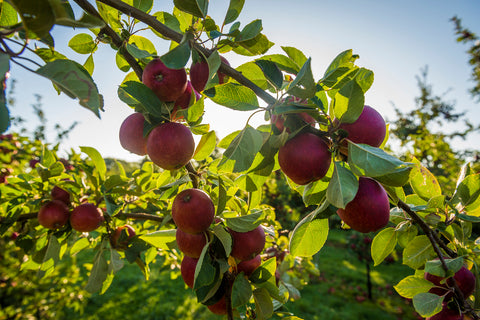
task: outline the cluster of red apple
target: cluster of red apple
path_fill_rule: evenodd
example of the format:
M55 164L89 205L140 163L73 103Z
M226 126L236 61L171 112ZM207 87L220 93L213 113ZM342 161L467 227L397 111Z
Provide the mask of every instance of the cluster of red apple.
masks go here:
M182 124L175 122L184 118L178 114L179 109L186 109L201 97L198 92L203 91L208 81L209 71L208 63L204 60L192 64L190 71L190 80L187 80L187 74L185 69L169 69L159 58L155 58L145 66L142 76L142 82L153 91L161 101L173 103L173 108L170 115L170 122L163 122L148 133L144 133L145 118L142 113L135 113L127 117L121 125L119 136L122 147L130 152L140 155L148 155L153 162L163 169L170 170L179 169L189 162L193 155L195 147L193 136L190 130ZM220 84L225 82L226 76L218 71L218 79ZM228 64L227 60L222 57L222 61Z
M279 149L278 159L281 170L296 184L303 185L322 179L330 168L332 156L330 149L331 141L310 132L301 132L289 140ZM390 207L387 193L377 181L367 177L360 177L358 190L353 200L346 205L345 209L340 208L337 212L341 219L353 229L364 233L376 231L386 226L389 220ZM382 143L386 134L386 127L384 119L375 109L366 105L358 119L352 123L344 123L338 124L338 121L333 121L336 131L342 130L347 133L347 139L355 143L366 144L378 148ZM297 114L306 125L315 125L315 120L306 113ZM272 117L272 122L279 131L284 131L284 118ZM345 154L347 143L344 139L340 144L340 151ZM302 102L291 97L290 102Z
M464 319L463 314L456 308L449 308L449 302L453 296L453 292L452 288L455 282L465 299L472 295L476 286L476 280L474 274L463 265L455 274L453 277L446 278L434 275L427 272L424 276L425 279L433 283L436 286L432 288L428 292L444 297L442 310L438 313L431 317L426 318L426 320L460 320Z
M194 287L195 270L200 257L205 247L210 241L211 235L208 230L215 219L215 207L209 195L200 189L188 189L179 193L175 198L172 204L172 217L177 227L176 236L176 240L179 250L183 252L184 256L181 263L181 275L186 285L190 288ZM231 269L235 269L237 274L242 272L248 277L261 263L261 259L260 255L265 245L265 234L262 226L256 228L247 232L239 232L229 229L228 230L232 238L232 246L231 255L238 263ZM209 310L216 314L227 314L227 308L224 294L220 299L212 304L207 306Z

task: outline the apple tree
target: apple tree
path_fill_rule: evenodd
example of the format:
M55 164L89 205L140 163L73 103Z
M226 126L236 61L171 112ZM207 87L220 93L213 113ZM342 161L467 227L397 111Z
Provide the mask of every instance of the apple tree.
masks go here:
M339 215L345 228L372 234L371 258L377 266L397 247L402 248L403 263L412 268L412 275L400 280L395 288L402 297L411 298L417 313L429 319L462 319L464 315L478 320L478 241L471 225L480 221L480 176L466 163L459 174L454 193L443 192L435 176L416 157L404 162L382 150L389 136L383 116L364 97L374 80L373 71L357 65L358 55L349 50L339 53L319 78L314 76L309 57L295 47L281 47L284 53L266 54L273 45L262 31L262 21L258 19L243 26L237 21L245 1L231 0L224 18L219 24L208 15L209 3L204 0L174 0L173 12L153 11L153 1L88 0L10 0L1 2L0 64L4 87L0 108L2 133L9 128L9 113L4 93L11 64L19 65L51 82L57 91L77 100L87 110L99 116L104 109L103 97L92 76L97 46L109 46L119 69L127 73L118 88L118 98L133 111L118 130L122 147L150 159L129 176L119 163L118 174L107 174L106 163L98 149L80 146L81 154L73 154L73 165L65 166L50 146L44 145L31 169L12 152L10 137L2 136L3 163L18 161L14 172L2 167L2 175L7 176L0 187L0 233L19 233L14 243L25 252L21 269L36 270L39 278L51 275L62 258L80 253L91 253L92 265L85 289L89 292L105 292L125 262L136 263L148 280L150 264L161 254L167 263L178 266L186 285L212 313L251 319L266 319L282 311L282 306L296 290L278 271L305 261L321 250L328 237L330 216ZM272 207L262 203L262 187L270 175L279 169L288 178L290 190L300 193L305 204L315 209L298 220L288 236L288 254L279 248L282 228ZM248 124L218 141L215 132L202 120L206 98L219 106L265 116L265 124L255 128ZM86 55L86 61L74 61L55 49L55 41L50 32L55 25L75 28L75 34L67 43L77 53ZM252 58L234 69L222 55L227 52ZM170 41L169 52L156 52L154 41ZM193 135L200 136L196 144Z

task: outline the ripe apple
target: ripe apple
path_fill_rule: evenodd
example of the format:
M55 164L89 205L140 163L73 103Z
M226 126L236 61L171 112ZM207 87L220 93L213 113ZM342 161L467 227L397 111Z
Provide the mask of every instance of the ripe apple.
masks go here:
M34 158L35 159L31 159L29 162L29 164L30 168L34 169L35 168L37 163L40 163L40 160L38 158Z
M208 63L204 60L192 64L190 71L190 79L193 87L196 91L201 92L204 90L206 85L208 81L209 72ZM221 72L217 72L218 79L220 84L224 84L227 80L227 76ZM230 65L226 58L221 56L220 58L222 62L229 66Z
M209 195L202 190L193 188L184 190L176 196L172 204L172 217L178 228L187 233L195 234L203 232L207 230L214 220L215 210L214 204Z
M195 144L192 133L187 127L182 124L173 122L168 122L160 125L151 131L147 139L147 154L154 163L166 170L173 170L181 168L189 162L193 155L195 150Z
M227 308L225 296L223 296L219 301L211 305L208 305L207 308L213 313L219 315L226 315L227 313Z
M353 200L346 205L345 209L339 208L337 212L341 219L353 229L360 232L365 233L376 231L384 227L388 224L390 215L390 207L387 193L381 185L376 181L370 178L360 177L358 190Z
M133 238L136 234L135 229L130 225L125 225L123 226L117 227L113 233L112 234L110 239L112 247L118 249L124 250L126 249L128 245L129 239ZM123 236L122 238L122 234L123 232Z
M172 121L176 121L184 118L181 115L177 116L177 113L179 109L186 109L196 102L198 100L202 97L201 96L193 87L190 81L189 82L188 80L187 85L185 92L175 101L174 107L172 111L171 117ZM193 96L192 94L193 91Z
M119 138L121 146L128 151L129 151L138 155L146 155L146 143L147 139L144 135L143 132L145 121L143 114L138 112L130 115L125 119L121 125L119 132Z
M231 229L228 230L232 237L233 244L232 247L231 256L241 261L244 261L254 259L257 255L261 253L265 245L265 233L262 227L263 226L259 226L251 231L245 232L238 232Z
M84 232L89 232L94 230L98 228L104 220L103 213L98 207L91 203L86 202L74 208L70 217L70 223L73 229L77 231Z
M43 227L53 230L58 229L64 226L68 222L69 218L69 210L67 206L64 202L57 200L52 200L43 205L40 209L37 217L39 222Z
M180 97L185 90L187 83L187 75L185 69L169 69L159 58L155 58L146 65L143 71L142 78L142 82L154 92L161 101L168 101L166 102L174 101Z
M464 319L463 314L457 310L455 310L448 308L448 304L447 303L443 303L442 310L438 313L430 317L428 317L424 320L460 320Z
M261 257L262 256L258 255L253 258L253 259L242 261L241 262L237 264L237 272L239 273L243 271L245 275L250 276L256 268L257 269L261 264Z
M176 239L177 245L180 251L181 251L186 255L193 258L199 258L203 249L207 242L206 235L203 233L199 233L195 234L187 233L178 228L176 231Z
M460 270L456 272L453 278L464 296L466 298L473 294L475 288L475 284L476 280L474 274L468 269L464 265ZM444 278L439 276L433 275L427 272L423 277L437 286L429 290L429 292L439 295L444 295L449 291L448 286L453 286L453 282L451 278L447 279L445 283L441 283ZM449 297L452 294L448 294Z
M300 185L304 185L322 178L326 175L331 163L331 154L327 145L321 138L311 133L300 133L288 141L280 149L278 155L278 160L282 171L294 182Z
M340 124L339 129L345 130L348 134L347 139L348 139L355 143L367 144L374 147L379 147L382 143L386 134L386 125L384 120L380 113L366 104L361 114L355 122L351 123L344 123Z
M55 185L51 192L51 197L52 199L61 201L67 205L68 206L69 206L71 202L70 197L70 193L67 191Z
M193 288L194 283L195 271L198 260L198 259L187 256L183 256L185 257L182 260L180 270L181 268L181 274L182 278L189 288Z

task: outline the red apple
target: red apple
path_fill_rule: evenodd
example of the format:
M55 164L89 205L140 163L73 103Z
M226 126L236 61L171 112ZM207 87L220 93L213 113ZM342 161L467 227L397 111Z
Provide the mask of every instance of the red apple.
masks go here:
M130 225L126 225L118 227L117 227L111 236L111 244L113 248L121 249L124 250L126 249L128 245L129 239L133 238L136 234L135 229ZM121 239L122 235L122 233L124 234L123 239Z
M237 269L238 273L243 272L244 272L245 275L250 276L256 268L257 269L261 264L261 257L262 256L258 255L253 258L253 259L242 261L241 262L237 264Z
M200 233L195 234L187 233L178 228L176 231L176 240L178 248L182 252L186 255L193 258L199 258L203 249L207 242L206 234Z
M40 160L38 158L34 158L35 159L31 159L29 162L29 164L30 168L34 169L35 168L37 163L40 163Z
M144 135L143 132L145 121L145 119L142 113L133 113L126 118L121 125L119 132L119 138L121 146L128 151L140 155L146 155L146 143L147 139Z
M195 144L192 133L187 127L182 124L173 122L169 122L160 125L151 131L147 139L147 154L154 163L165 170L173 170L181 168L191 160L195 150Z
M214 221L215 209L214 205L209 195L200 189L187 189L179 193L175 198L172 204L172 217L178 228L187 233L195 234L205 232Z
M321 138L311 133L300 133L285 143L280 149L278 155L278 160L282 171L294 182L300 185L304 185L322 178L326 175L331 163L331 154L327 145Z
M180 270L181 268L181 274L182 278L189 288L193 288L194 282L195 271L198 260L199 259L188 257L190 256L184 256L183 261L182 259Z
M227 309L225 296L223 296L219 301L211 305L208 305L207 308L213 313L219 315L226 315L227 313Z
M52 200L43 205L40 209L37 217L39 222L43 227L54 230L63 227L68 222L69 218L69 210L66 204L61 201L57 200Z
M70 197L70 193L67 191L55 185L51 192L51 195L52 199L57 200L64 202L67 206L69 206L71 202Z
M70 217L70 223L73 229L77 231L84 232L89 232L94 230L98 228L104 220L103 213L98 207L91 203L86 202L74 208Z
M154 92L161 101L174 101L180 97L185 90L187 83L187 75L185 69L169 69L159 58L155 58L146 65L143 71L142 78L142 82Z
M241 261L244 261L254 259L257 255L261 253L264 248L265 244L265 233L262 226L258 226L258 227L250 231L246 232L239 232L229 229L230 235L231 233L233 243L232 247L231 256Z
M196 91L201 92L204 90L206 85L208 81L209 72L208 63L204 60L200 61L191 65L190 72L190 79L193 87ZM218 78L219 80L219 84L224 84L227 80L227 76L221 72L217 72ZM222 62L229 66L230 66L229 62L223 57L220 57Z
M475 288L475 284L476 280L474 274L468 269L464 265L460 270L456 272L453 278L464 296L466 298L473 294ZM425 279L431 282L437 286L429 290L429 292L439 295L444 295L449 291L448 286L453 286L453 282L451 278L447 279L445 283L441 283L444 278L439 276L433 275L427 272L424 276Z
M179 109L186 109L189 107L201 98L201 96L193 87L190 81L189 82L188 80L187 85L185 92L175 101L174 107L172 111L171 117L172 121L176 121L184 118L181 115L177 116L177 113ZM192 92L193 90L193 94L192 96Z
M457 310L453 310L449 308L448 309L448 304L444 303L441 311L438 313L430 317L428 317L424 320L461 320L464 318L462 313Z
M376 110L366 104L361 114L355 122L351 123L344 123L340 124L339 129L345 130L348 134L347 139L348 139L355 143L363 144L367 144L374 147L379 147L382 143L386 134L386 125L384 119Z
M384 227L388 224L390 215L389 213L390 209L388 195L382 186L376 181L370 178L360 177L359 180L359 188L353 200L346 205L345 209L339 208L337 212L341 219L353 229L363 233L374 232Z

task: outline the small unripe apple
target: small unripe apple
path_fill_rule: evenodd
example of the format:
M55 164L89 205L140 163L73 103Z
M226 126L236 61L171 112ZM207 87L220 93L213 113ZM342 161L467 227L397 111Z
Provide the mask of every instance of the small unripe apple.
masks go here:
M286 175L294 182L300 185L304 185L322 178L326 175L331 163L331 154L327 145L321 138L311 133L302 133L297 135L288 141L279 149L278 158L279 164L282 171Z
M215 211L215 207L209 195L202 190L193 188L191 189L184 190L176 196L172 204L172 217L178 228L187 233L195 234L197 233L201 233L207 230L214 220Z
M362 144L367 144L374 147L379 147L382 143L386 134L386 125L384 120L380 113L366 104L361 114L355 122L351 123L344 123L340 124L339 129L345 130L348 134L347 139L348 139L355 143Z
M190 81L189 82L188 80L187 85L185 92L175 101L174 107L172 111L171 116L172 121L177 121L183 119L183 115L177 115L177 113L181 108L182 110L186 109L192 105L201 98L201 96L193 87Z
M113 248L121 249L124 250L126 249L128 245L129 239L133 238L136 234L135 229L130 225L126 225L118 227L117 227L111 236L111 244ZM121 239L122 235L122 233L124 233L123 240Z
M244 272L245 275L250 276L256 268L257 269L261 264L261 257L262 256L258 255L253 258L253 259L242 261L241 262L237 264L237 273Z
M103 213L98 207L91 203L86 202L74 208L70 217L70 223L73 229L80 232L89 232L97 229L101 224L104 220Z
M181 268L181 276L185 283L189 288L193 288L194 283L195 271L198 260L199 259L188 257L190 256L185 256L182 260L180 270Z
M204 90L206 85L208 81L209 72L208 63L203 59L202 61L192 64L190 71L190 78L192 85L196 91L201 92ZM220 84L224 84L227 80L227 76L221 72L217 72L218 79ZM221 56L220 58L222 62L229 66L230 65L226 58Z
M179 227L176 231L176 240L178 248L182 252L186 255L193 258L199 258L203 249L207 242L206 234L202 233L193 234L184 232Z
M219 301L214 304L206 306L212 313L219 315L226 315L227 313L227 308L225 296L223 296Z
M143 114L138 112L130 115L125 119L121 125L119 132L119 138L121 146L128 151L129 151L138 155L146 155L146 143L147 139L144 135L143 132L145 121Z
M146 65L143 71L142 78L142 82L154 92L161 101L165 101L167 102L174 101L180 97L185 90L187 83L187 75L184 68L178 69L169 69L159 58L155 58Z
M390 215L390 207L387 193L381 185L376 181L370 178L360 177L358 190L353 200L346 205L345 209L340 208L336 211L340 218L354 230L364 233L373 232L379 230L388 224Z
M265 244L265 233L262 226L258 226L258 227L250 231L246 232L238 232L231 229L228 230L232 237L233 244L232 247L231 256L241 261L251 260L256 256L261 253L264 248Z
M43 205L40 209L37 217L39 222L43 227L53 230L58 229L66 225L69 219L69 210L67 206L64 202L57 200L52 200Z
M52 199L57 200L64 202L67 206L70 205L71 202L70 197L70 193L67 191L55 185L51 192L51 195Z
M193 136L189 128L179 123L169 122L160 125L151 131L147 139L147 154L154 163L165 170L173 170L178 169L186 165L191 159L195 150L195 144Z
M460 320L464 319L463 314L457 310L455 310L448 308L448 304L447 303L443 303L442 310L438 313L430 317L428 317L424 320Z

